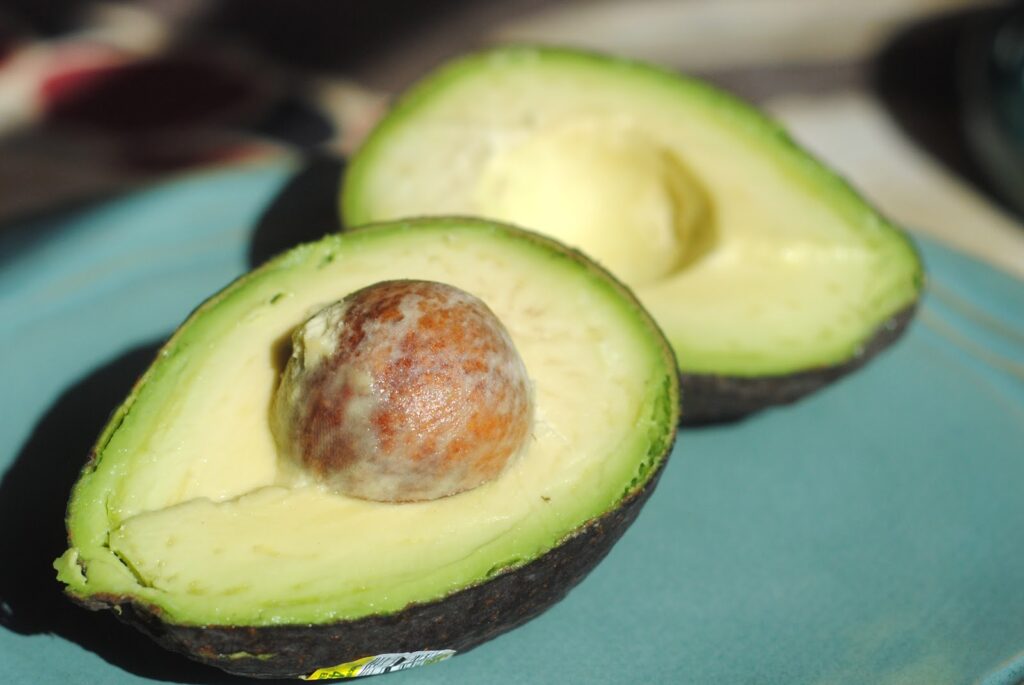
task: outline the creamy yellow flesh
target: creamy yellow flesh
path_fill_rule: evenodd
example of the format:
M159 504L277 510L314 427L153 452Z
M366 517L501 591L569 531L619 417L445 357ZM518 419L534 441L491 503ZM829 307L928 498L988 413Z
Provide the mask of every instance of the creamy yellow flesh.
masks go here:
M598 64L593 58L513 51L486 58L427 85L406 110L399 110L361 155L346 187L348 220L356 222L433 214L472 214L509 221L554 235L592 255L632 287L666 332L685 371L747 375L781 373L845 360L883 320L915 297L918 274L916 260L907 244L835 179L739 105L658 72Z
M504 237L422 229L401 235L351 241L330 260L323 248L302 258L314 265L272 269L195 319L160 379L150 379L101 454L98 468L80 482L70 508L74 546L57 564L62 578L77 592L128 592L163 608L176 621L211 624L313 622L397 610L409 602L438 597L511 563L534 557L584 521L610 507L628 485L649 450L647 424L665 372L649 333L638 329L634 313L574 263ZM307 484L279 461L268 425L268 412L278 375L275 342L283 339L314 310L374 281L411 277L448 282L482 298L508 328L534 383L536 414L530 446L500 478L474 490L438 501L395 505L347 498Z
M568 244L580 247L633 285L654 282L679 269L708 221L706 196L672 153L636 129L600 120L570 119L564 124L541 130L492 158L478 184L473 210L519 225L538 228Z

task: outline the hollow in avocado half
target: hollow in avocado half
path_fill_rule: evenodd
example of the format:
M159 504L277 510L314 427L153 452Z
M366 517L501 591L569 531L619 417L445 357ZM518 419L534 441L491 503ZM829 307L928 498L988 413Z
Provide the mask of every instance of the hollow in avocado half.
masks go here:
M899 336L911 317L923 283L922 265L907 236L876 212L842 180L796 145L778 125L750 106L703 83L648 65L563 49L504 46L460 59L439 69L403 95L353 158L342 186L342 216L347 225L412 216L443 214L476 215L510 222L552 235L594 257L630 286L662 327L675 350L682 375L683 422L700 422L737 417L768 405L790 402L856 368Z
M300 246L251 272L202 304L176 332L106 426L72 493L67 514L69 549L54 564L69 596L90 609L111 609L168 648L234 673L260 677L332 677L370 668L429 662L470 648L529 619L557 601L605 555L651 493L672 446L679 412L674 356L657 326L626 288L586 258L545 237L481 220L438 218L373 226Z

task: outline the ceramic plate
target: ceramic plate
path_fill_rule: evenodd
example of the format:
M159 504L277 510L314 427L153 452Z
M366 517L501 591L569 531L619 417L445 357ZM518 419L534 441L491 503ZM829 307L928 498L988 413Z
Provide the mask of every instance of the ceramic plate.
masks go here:
M919 316L906 336L867 368L794 406L767 411L737 424L683 431L662 482L638 520L608 557L566 600L529 624L445 663L388 676L402 683L931 683L1017 683L1024 673L1024 509L1024 284L922 239L931 284ZM61 597L50 563L64 548L62 513L69 488L97 432L165 337L201 300L280 247L332 230L335 175L302 173L293 162L274 162L189 176L125 196L0 228L0 471L0 669L9 683L233 682L238 680L162 651L110 616L77 609Z

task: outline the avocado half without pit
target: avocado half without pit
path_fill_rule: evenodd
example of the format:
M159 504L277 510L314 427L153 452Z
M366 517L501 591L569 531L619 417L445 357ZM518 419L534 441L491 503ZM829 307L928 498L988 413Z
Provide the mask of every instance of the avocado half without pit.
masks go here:
M628 290L588 259L545 237L482 220L438 218L372 226L298 247L236 281L199 307L171 338L105 428L73 492L68 506L69 549L54 563L70 597L91 609L110 609L169 649L235 673L260 677L330 678L381 672L434 661L461 652L528 620L564 596L608 551L650 496L671 448L678 419L678 388L673 352L657 326Z
M898 337L912 316L923 281L922 266L908 238L867 204L847 184L796 145L779 126L748 105L701 82L651 66L563 49L506 47L466 57L445 66L408 91L371 134L349 166L343 186L342 213L346 224L437 214L475 215L506 221L546 233L589 254L632 288L666 333L676 353L682 377L683 422L703 422L737 417L769 405L790 402L853 370Z

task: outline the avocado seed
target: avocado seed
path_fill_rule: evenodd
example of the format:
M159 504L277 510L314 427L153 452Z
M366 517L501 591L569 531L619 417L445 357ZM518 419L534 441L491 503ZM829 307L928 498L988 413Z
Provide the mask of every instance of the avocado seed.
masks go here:
M473 488L496 477L526 442L532 423L532 395L526 369L505 327L481 300L451 285L427 281L401 280L376 283L320 310L293 333L291 354L272 405L272 426L280 451L315 479L348 496L391 502L437 499Z

